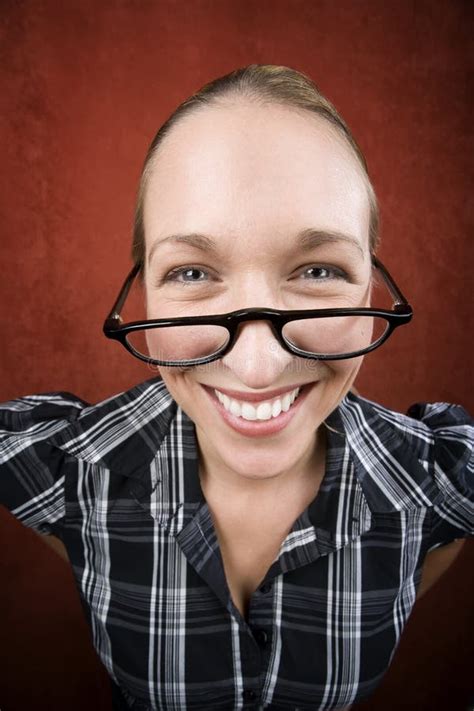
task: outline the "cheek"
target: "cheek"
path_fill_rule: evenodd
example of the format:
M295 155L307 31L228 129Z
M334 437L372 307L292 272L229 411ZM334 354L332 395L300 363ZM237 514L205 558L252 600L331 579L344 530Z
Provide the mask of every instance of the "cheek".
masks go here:
M149 287L145 284L144 291L144 305L146 314L146 318L150 319L153 318L153 300L150 291Z
M189 381L188 369L166 367L160 366L160 374L164 383L175 401L181 405L185 405L188 401L192 403L193 398L192 393L192 385ZM186 407L182 409L187 409Z
M342 392L341 397L342 398L350 388L358 373L364 359L363 357L359 357L340 361L336 361L330 366L331 372L329 379L334 386L334 388Z

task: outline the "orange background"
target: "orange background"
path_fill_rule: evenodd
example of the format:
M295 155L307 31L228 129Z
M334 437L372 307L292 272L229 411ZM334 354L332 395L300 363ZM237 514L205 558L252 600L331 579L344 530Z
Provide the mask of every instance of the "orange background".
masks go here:
M128 269L134 199L145 151L158 127L180 102L206 82L251 62L287 64L310 75L346 119L366 154L383 215L381 257L413 304L416 318L377 352L368 356L357 385L363 395L403 411L412 401L455 401L474 411L472 379L472 169L472 102L468 99L473 7L471 2L352 0L129 0L2 0L0 7L0 124L1 128L0 209L2 216L0 302L1 306L0 401L34 392L69 390L90 401L102 399L153 375L148 369L101 335L102 322ZM3 710L109 708L107 681L91 650L69 568L33 535L0 511L1 562L0 608L6 620L0 620L5 642L0 657L0 704ZM463 709L471 683L473 645L472 571L474 547L470 544L443 581L418 603L389 676L367 709Z

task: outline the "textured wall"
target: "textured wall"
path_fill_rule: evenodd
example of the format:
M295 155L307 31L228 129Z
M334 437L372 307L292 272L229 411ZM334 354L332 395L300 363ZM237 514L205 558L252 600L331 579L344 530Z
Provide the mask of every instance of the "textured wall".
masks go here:
M471 271L472 237L468 229L473 181L468 169L472 106L467 95L470 32L467 2L407 2L307 0L213 1L135 0L13 2L4 0L1 4L0 62L2 150L0 195L2 226L0 400L31 392L66 389L90 400L98 400L150 376L150 372L101 335L102 320L129 265L129 239L137 181L148 142L176 105L208 80L251 62L288 64L309 74L342 112L366 152L382 208L383 245L380 254L408 294L417 312L414 322L365 363L359 383L362 393L403 410L413 400L447 400L473 407L470 347L472 343Z
M156 130L178 104L208 80L251 62L287 64L308 73L342 112L365 151L381 204L383 242L380 255L415 305L416 318L385 347L368 358L358 383L363 394L403 410L416 399L457 401L474 410L472 379L472 220L469 205L474 187L470 168L472 105L468 98L469 52L471 48L472 2L353 0L78 0L0 0L0 123L1 305L0 400L32 392L64 389L94 402L150 376L150 372L101 335L101 323L129 266L129 239L135 192L145 150ZM84 698L95 700L94 708L108 708L97 700L105 689L102 669L93 663L70 574L34 536L2 512L1 606L5 639L0 676L1 708L20 711L26 708L85 709ZM472 544L443 581L417 607L396 661L370 709L415 708L419 711L459 708L469 686L473 608L464 604L472 589Z

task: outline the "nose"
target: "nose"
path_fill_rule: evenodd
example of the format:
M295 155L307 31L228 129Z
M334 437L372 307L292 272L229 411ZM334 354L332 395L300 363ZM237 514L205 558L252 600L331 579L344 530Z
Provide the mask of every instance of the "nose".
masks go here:
M232 371L242 383L251 388L258 389L267 387L277 382L281 374L290 368L296 357L282 347L275 336L269 323L264 321L253 321L240 324L234 344L231 350L221 359L222 365Z

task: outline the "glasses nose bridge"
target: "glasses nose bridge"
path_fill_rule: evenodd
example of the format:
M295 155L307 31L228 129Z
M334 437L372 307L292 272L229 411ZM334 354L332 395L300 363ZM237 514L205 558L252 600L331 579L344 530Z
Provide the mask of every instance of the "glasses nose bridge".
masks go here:
M265 323L270 329L271 334L281 347L288 351L286 344L282 336L281 331L283 323L277 314L271 313L265 310L253 309L240 314L234 315L232 324L229 329L231 333L231 339L230 348L233 348L241 335L243 330L246 325L253 322L258 323Z

